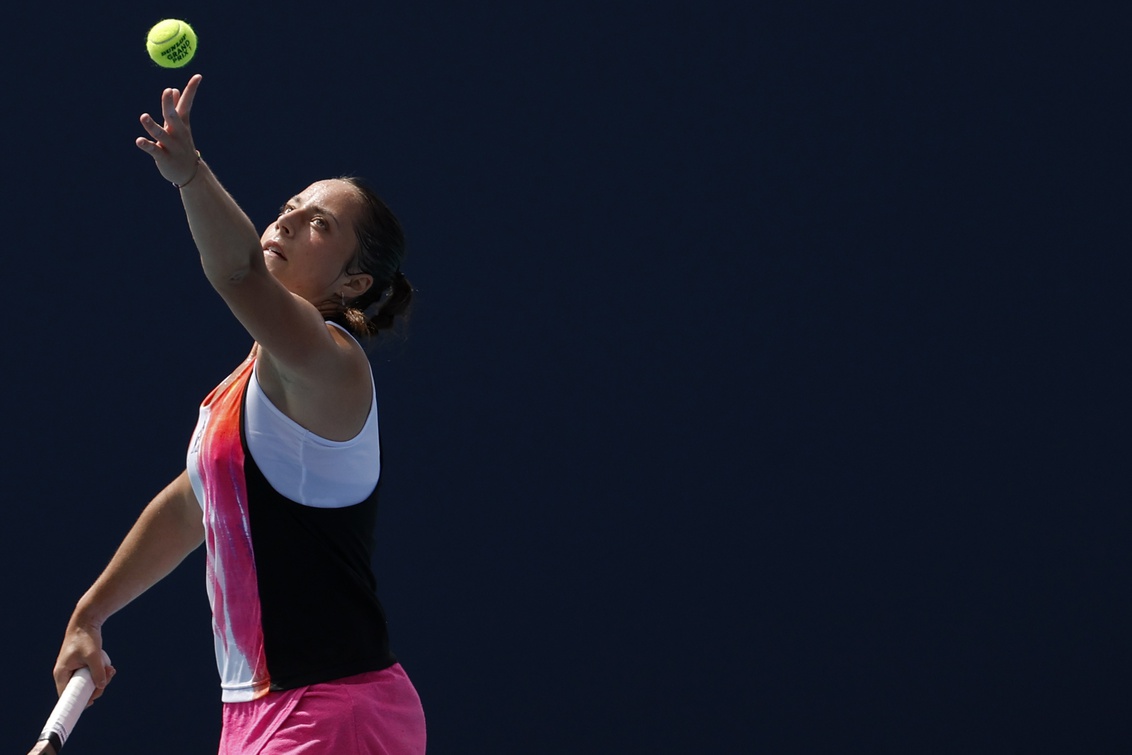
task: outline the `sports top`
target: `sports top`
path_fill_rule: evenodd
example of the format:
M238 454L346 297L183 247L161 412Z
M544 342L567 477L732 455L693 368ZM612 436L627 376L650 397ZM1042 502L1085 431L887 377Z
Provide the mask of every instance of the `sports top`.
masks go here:
M205 533L208 596L212 607L215 649L224 703L252 700L267 693L384 669L397 662L389 648L385 615L376 594L376 582L371 566L379 484L376 401L359 436L342 444L317 437L287 418L258 390L253 354L203 400L186 465L194 491L202 507ZM366 465L362 452L373 454ZM264 469L258 455L265 454Z

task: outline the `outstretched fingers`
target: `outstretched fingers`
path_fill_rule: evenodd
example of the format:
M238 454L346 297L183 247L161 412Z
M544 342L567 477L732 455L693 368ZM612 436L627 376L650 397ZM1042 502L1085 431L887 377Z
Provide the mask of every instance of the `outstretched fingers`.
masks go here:
M161 95L161 116L164 123L160 123L148 113L140 115L140 122L149 138L139 137L135 140L136 146L154 158L162 175L177 184L186 182L185 176L194 173L198 158L189 124L189 117L201 77L198 73L190 78L183 91L175 88L166 88Z
M171 124L188 126L193 102L201 79L201 75L197 74L189 79L184 91L175 88L165 89L162 95L162 111L167 125Z

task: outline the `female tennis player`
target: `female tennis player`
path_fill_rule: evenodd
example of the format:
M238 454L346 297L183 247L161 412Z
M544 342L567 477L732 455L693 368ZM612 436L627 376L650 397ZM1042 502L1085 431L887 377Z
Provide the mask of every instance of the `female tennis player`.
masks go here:
M115 671L102 661L103 622L166 575L203 541L223 707L221 754L424 753L426 724L418 694L389 648L386 624L370 564L380 465L375 389L368 359L358 339L388 327L407 310L413 290L400 269L405 247L399 222L376 195L356 179L319 180L285 202L277 218L260 235L200 157L190 129L190 112L202 78L197 74L182 91L166 88L161 97L162 124L144 113L138 145L179 192L206 277L254 341L249 355L202 403L185 470L148 504L104 571L78 603L69 622L54 672L60 691L77 667L89 667L99 697Z

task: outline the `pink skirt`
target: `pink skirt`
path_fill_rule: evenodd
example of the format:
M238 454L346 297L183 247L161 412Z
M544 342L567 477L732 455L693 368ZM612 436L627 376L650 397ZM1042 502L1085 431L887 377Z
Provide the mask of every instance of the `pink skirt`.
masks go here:
M251 702L224 704L219 755L320 755L324 753L339 755L424 755L426 740L424 712L418 694L400 664L387 669L286 691L274 692Z

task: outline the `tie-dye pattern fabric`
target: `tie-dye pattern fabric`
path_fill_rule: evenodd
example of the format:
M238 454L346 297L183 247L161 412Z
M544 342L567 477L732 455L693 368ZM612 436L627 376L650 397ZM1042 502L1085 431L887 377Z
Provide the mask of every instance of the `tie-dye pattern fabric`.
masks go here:
M270 684L265 655L257 577L249 523L243 449L240 434L241 403L245 387L254 367L254 359L250 357L202 402L188 458L188 470L196 495L202 506L206 534L207 590L212 609L216 655L222 688L222 700L226 702L250 701L268 693Z

